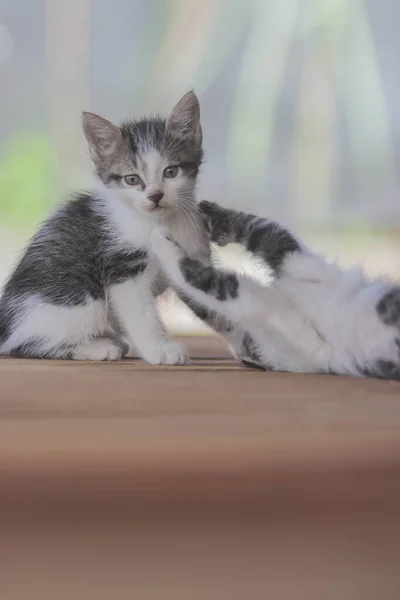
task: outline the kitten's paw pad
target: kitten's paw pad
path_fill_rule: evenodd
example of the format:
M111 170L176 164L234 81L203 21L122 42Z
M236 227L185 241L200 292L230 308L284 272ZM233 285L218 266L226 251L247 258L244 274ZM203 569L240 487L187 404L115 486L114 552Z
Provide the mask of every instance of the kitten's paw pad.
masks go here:
M189 363L189 356L187 348L182 344L178 342L169 341L162 345L161 349L160 364L169 365L185 365Z
M387 325L400 326L400 287L396 287L384 294L384 295L378 303L376 307L377 312L383 322Z
M76 348L71 356L75 360L77 360L111 361L118 360L122 357L123 351L122 347L116 344L112 340L106 339L96 339L98 340L93 340L83 345Z

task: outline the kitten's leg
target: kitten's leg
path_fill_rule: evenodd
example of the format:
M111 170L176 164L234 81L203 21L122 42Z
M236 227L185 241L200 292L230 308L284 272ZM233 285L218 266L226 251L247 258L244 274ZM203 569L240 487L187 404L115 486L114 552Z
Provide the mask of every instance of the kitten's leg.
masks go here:
M223 246L229 243L236 243L241 245L258 258L262 259L273 272L278 273L286 257L296 252L300 252L304 249L298 240L285 228L273 221L255 216L255 215L224 208L214 203L203 201L200 205L200 209L204 217L210 233L211 240L218 245Z
M169 233L162 230L156 230L152 236L152 247L166 272L175 285L195 301L238 325L250 334L247 345L249 357L264 364L269 364L269 360L264 360L263 344L268 345L268 337L274 335L281 340L281 347L293 347L296 356L294 365L283 356L280 362L275 360L270 363L285 370L301 370L299 365L305 364L303 353L307 356L311 356L312 360L307 362L307 371L323 370L320 365L325 365L330 355L330 348L303 316L297 312L291 301L274 286L265 287L243 276L223 271L189 258L171 237ZM242 346L246 347L246 338L244 337Z
M168 338L158 314L151 288L144 274L116 285L112 286L109 294L111 303L121 327L129 339L130 345L135 347L142 358L152 364L186 364L188 360L188 354L185 346Z
M165 230L157 229L152 236L152 247L165 271L174 284L193 300L208 309L246 329L257 325L263 319L267 304L269 311L280 310L281 304L274 291L264 288L247 277L220 270L210 265L204 265L199 261L190 259Z

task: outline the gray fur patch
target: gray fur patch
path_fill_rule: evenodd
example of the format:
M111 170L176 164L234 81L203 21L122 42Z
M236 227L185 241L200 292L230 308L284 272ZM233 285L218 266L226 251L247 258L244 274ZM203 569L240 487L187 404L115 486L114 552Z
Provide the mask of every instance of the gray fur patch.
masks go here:
M376 307L377 312L380 317L385 325L400 326L400 287L394 287L381 298Z
M220 301L224 301L228 299L235 299L238 295L239 282L235 274L220 271L211 266L205 266L199 261L185 257L180 260L180 267L185 280L194 287L214 297Z
M394 380L400 380L400 359L398 364L392 361L384 360L378 360L375 365L369 367L359 368L360 374L366 377Z

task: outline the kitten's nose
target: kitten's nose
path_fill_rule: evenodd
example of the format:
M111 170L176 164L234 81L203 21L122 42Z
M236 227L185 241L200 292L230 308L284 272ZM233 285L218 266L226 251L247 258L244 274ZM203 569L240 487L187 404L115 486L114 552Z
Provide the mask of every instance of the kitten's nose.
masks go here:
M148 199L153 202L156 206L158 206L164 195L163 191L157 190L148 195Z

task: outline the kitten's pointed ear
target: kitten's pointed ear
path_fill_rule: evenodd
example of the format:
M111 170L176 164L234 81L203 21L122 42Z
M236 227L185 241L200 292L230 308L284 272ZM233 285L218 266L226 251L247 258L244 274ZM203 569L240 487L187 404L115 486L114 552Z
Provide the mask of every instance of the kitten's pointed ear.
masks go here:
M82 117L82 124L84 133L88 143L90 152L92 159L95 163L109 161L115 154L122 139L122 134L120 128L103 118L95 114L87 112L83 112Z
M193 138L199 146L202 142L202 133L200 119L200 107L199 102L194 92L191 91L186 94L183 97L174 108L167 120L167 132L173 136Z

